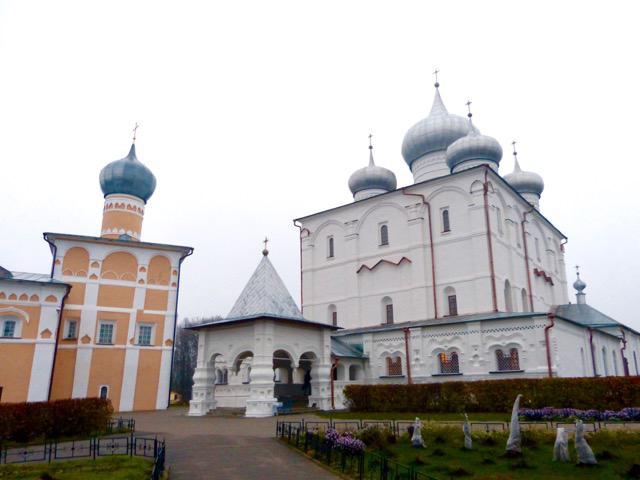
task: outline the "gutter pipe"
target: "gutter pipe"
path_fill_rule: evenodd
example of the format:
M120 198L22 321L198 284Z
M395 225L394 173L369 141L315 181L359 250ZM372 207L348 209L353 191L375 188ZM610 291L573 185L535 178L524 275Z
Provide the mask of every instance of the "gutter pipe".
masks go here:
M330 373L330 377L331 399L331 404L332 410L335 410L335 402L334 377L334 373L337 369L338 364L339 362L339 358L334 358L331 366Z
M526 274L527 276L528 292L530 307L530 311L533 312L534 311L533 298L531 278L529 264L529 260L528 247L526 233L525 229L526 217L530 214L536 210L533 206L531 209L523 214L523 219L521 222L521 226L523 238L524 252Z
M627 347L626 333L625 332L623 327L619 327L622 334L622 338L621 340L623 344L623 346L620 351L622 359L624 373L625 377L630 375L629 370L627 357L626 359L625 355L625 351Z
M548 370L548 374L549 378L553 377L551 352L550 337L549 330L555 326L555 312L551 312L547 314L547 316L551 323L544 327L545 342L546 350L546 357Z
M171 381L174 363L175 343L178 319L178 306L179 296L181 277L181 265L185 258L193 254L194 248L189 248L187 252L181 256L179 260L178 271L178 277L176 291L176 296L174 316L174 325L172 342L171 357L170 369L169 376L169 384L167 402L167 409L170 403L171 391Z
M408 385L412 384L411 367L411 362L409 342L410 336L410 329L407 327L403 329L404 333L405 343L405 350L407 369L407 375Z
M593 341L593 329L589 327L588 329L589 333L589 339L591 354L593 373L594 377L598 376L597 372L595 356L595 351Z
M489 262L491 279L492 297L493 311L498 313L496 282L494 261L492 239L491 225L489 213L488 196L488 189L489 185L488 178L488 167L485 167L483 189L484 204L485 220L487 232L487 238Z
M432 219L430 203L426 201L424 195L415 193L406 192L406 188L402 188L402 194L409 196L415 196L420 197L422 202L426 207L428 215L428 224L431 261L431 270L433 290L434 314L436 319L440 318L439 317L438 313L437 298L436 270L432 226Z

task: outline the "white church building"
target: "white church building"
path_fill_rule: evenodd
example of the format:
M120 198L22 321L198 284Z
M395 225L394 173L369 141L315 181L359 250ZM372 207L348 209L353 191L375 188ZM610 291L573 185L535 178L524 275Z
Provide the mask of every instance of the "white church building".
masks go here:
M415 383L486 379L639 375L640 334L586 304L584 291L586 284L578 277L572 286L577 290L575 303L570 302L564 257L565 235L544 216L539 205L544 183L538 174L521 170L514 147L515 171L503 176L498 173L503 149L494 138L481 134L470 119L450 114L445 107L437 85L430 114L407 131L401 152L414 177L414 183L398 189L394 173L375 164L370 144L369 165L356 171L348 181L355 202L296 219L300 231L302 307L300 311L270 262L265 248L261 262L226 319L190 327L199 332L199 350L189 415L203 415L219 407L246 408L246 416L272 416L277 405L306 404L323 410L346 407L343 389L348 384Z

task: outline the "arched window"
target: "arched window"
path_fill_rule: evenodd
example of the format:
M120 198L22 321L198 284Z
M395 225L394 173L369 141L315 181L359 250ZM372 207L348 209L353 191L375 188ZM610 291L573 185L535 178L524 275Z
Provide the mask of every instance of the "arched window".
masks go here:
M522 307L522 311L525 312L529 311L529 301L526 289L522 289L521 292Z
M496 350L496 359L497 367L498 371L509 371L520 370L519 361L519 356L517 348L511 348L507 355L500 349Z
M387 369L387 376L402 376L402 362L401 357L397 356L397 357L386 357Z
M223 382L221 383L225 384L228 384L228 370L226 367L223 371L223 376L222 378Z
M604 376L608 376L609 374L607 362L606 353L606 347L602 347L602 360L603 364Z
M388 227L386 224L382 224L380 228L380 244L381 246L390 244L389 243L389 236Z
M361 366L357 365L351 365L349 368L349 380L352 381L361 380L363 376L363 371Z
M390 297L384 297L382 300L382 309L383 319L382 324L394 324L394 315L393 302Z
M586 370L586 364L585 359L584 350L581 346L580 351L580 352L582 371L582 375L585 376L587 375Z
M329 258L333 258L335 253L334 246L334 239L332 236L327 238L327 257Z
M454 316L458 315L458 309L457 298L455 290L453 287L446 287L444 291L445 296L445 300L447 307L447 316Z
M442 231L445 232L449 232L450 230L450 215L449 210L450 209L446 208L442 210Z
M505 280L504 290L505 302L505 307L507 312L513 312L513 306L511 290L511 285L509 281L510 280Z
M614 372L615 377L616 376L618 376L617 356L616 353L615 348L613 351L612 349L612 360Z
M104 385L101 385L99 391L99 398L102 399L107 399L108 397L108 386Z
M334 304L330 304L328 308L328 320L333 326L337 326L338 324L338 317L337 308Z
M443 352L438 355L439 361L439 374L459 374L459 363L458 354L455 352L453 352L448 355Z

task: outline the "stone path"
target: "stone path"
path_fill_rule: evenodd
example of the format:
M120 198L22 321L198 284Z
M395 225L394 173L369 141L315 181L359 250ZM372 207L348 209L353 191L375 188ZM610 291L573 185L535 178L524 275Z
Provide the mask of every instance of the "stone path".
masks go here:
M337 477L274 439L276 418L257 419L235 418L210 416L202 417L187 417L185 408L172 408L166 411L136 413L131 416L136 419L136 432L140 434L155 434L167 440L167 460L171 468L171 480L200 479L223 480L257 479L280 480L298 479L311 480L329 480ZM294 420L293 416L287 416L287 420Z

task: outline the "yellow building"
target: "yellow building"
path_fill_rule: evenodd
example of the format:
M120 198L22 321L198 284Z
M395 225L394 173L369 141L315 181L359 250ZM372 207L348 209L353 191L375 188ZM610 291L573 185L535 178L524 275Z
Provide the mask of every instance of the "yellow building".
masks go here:
M127 156L107 165L100 174L100 184L105 197L101 235L97 237L46 232L43 237L49 243L53 257L50 275L23 274L0 269L0 402L13 402L68 398L108 397L117 411L162 409L168 406L181 262L194 250L189 247L144 242L140 241L146 203L155 190L156 181L151 171L136 159L135 144Z

